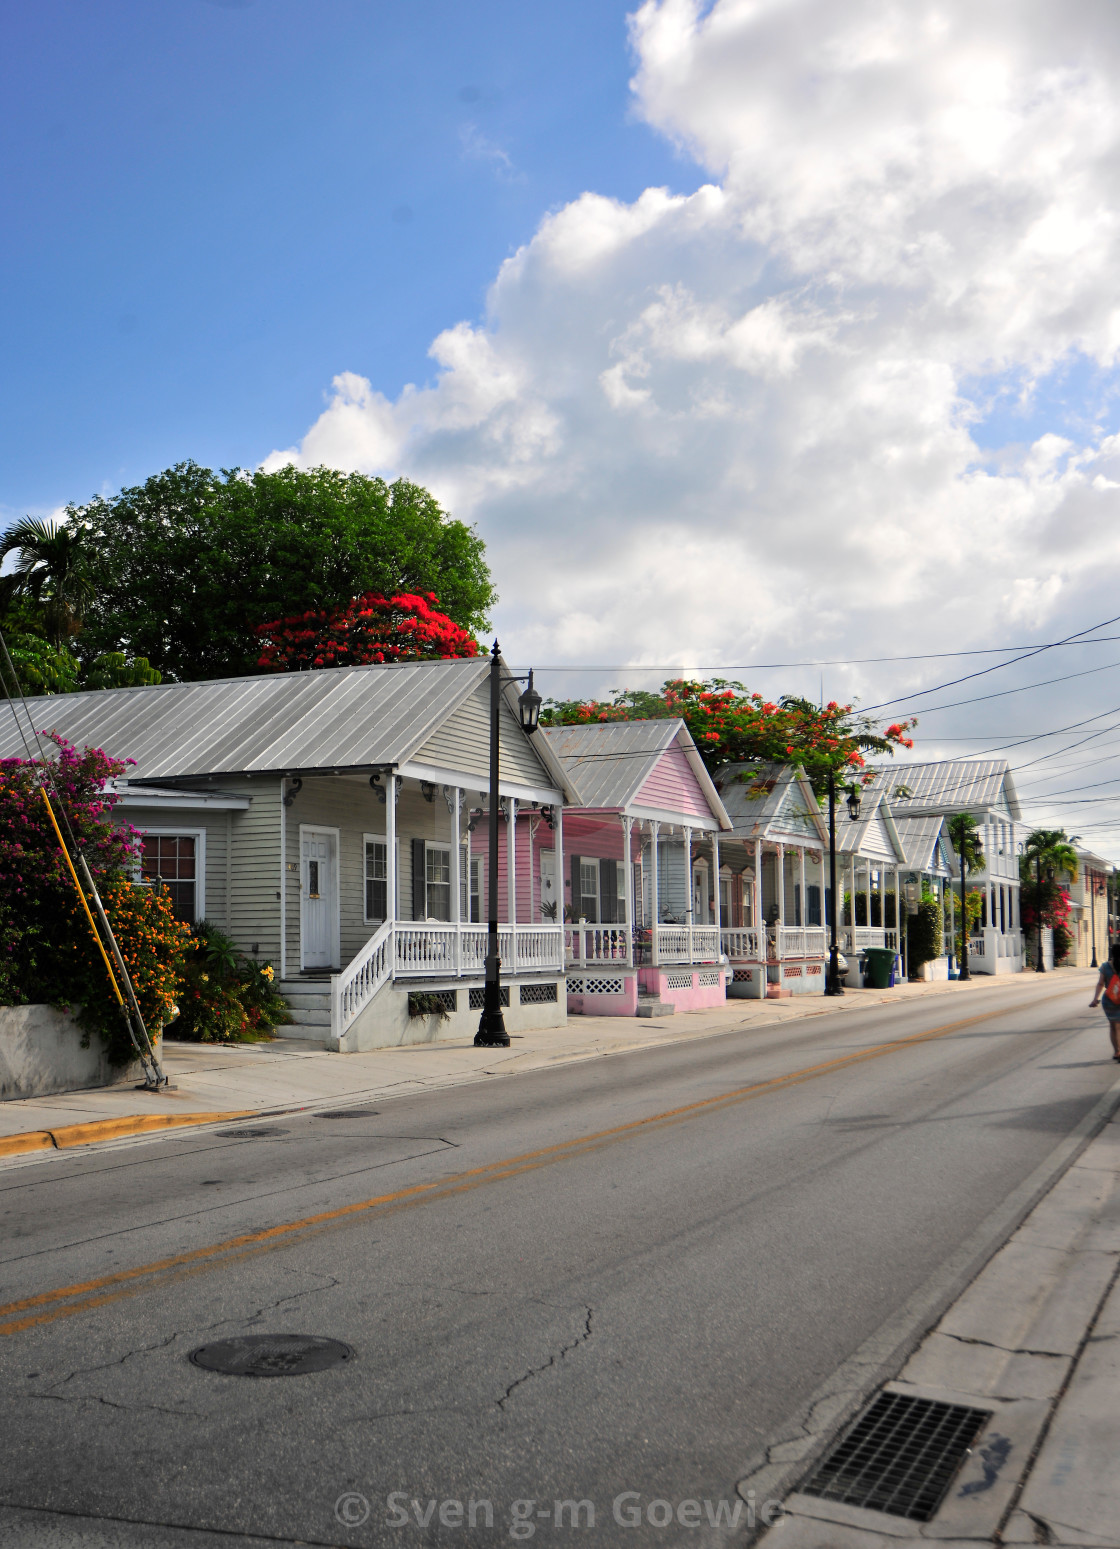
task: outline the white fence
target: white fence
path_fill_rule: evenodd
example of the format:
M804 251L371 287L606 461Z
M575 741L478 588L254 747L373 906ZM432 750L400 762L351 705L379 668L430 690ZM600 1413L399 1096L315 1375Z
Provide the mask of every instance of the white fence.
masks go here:
M764 950L772 961L791 959L825 959L828 951L827 930L823 927L772 927L761 934L755 927L725 929L721 933L723 950L732 962L761 962L760 950Z
M631 966L636 962L659 964L698 963L717 961L720 954L720 931L714 926L660 925L632 934L625 925L570 924L564 928L566 958L569 965L575 967L609 963Z

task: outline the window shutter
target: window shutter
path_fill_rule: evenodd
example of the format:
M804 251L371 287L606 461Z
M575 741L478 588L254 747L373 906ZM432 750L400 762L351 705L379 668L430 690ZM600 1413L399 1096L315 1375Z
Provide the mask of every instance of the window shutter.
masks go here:
M600 920L604 923L616 923L618 910L618 890L616 862L612 859L600 859L599 871L600 891Z
M412 916L414 920L419 921L426 919L426 887L425 840L415 838L411 841L412 859L412 885L413 903Z

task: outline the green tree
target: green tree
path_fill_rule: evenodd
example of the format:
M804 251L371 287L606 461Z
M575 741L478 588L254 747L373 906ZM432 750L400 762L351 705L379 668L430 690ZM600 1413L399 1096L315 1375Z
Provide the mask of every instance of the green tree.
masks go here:
M216 473L186 461L116 495L68 508L69 521L84 533L96 595L87 609L80 647L86 661L113 651L144 659L165 677L184 680L255 673L261 648L253 630L263 623L307 609L331 608L363 593L435 592L441 609L465 629L480 630L496 597L476 530L448 517L428 491L403 479L394 482L326 469Z
M26 517L7 530L0 542L0 560L15 551L16 561L12 575L14 591L24 593L40 606L44 637L58 650L81 630L84 614L94 591L89 577L88 554L83 531L76 523Z
M1066 872L1074 882L1078 875L1077 854L1063 829L1037 829L1028 834L1020 861L1020 876L1024 891L1021 904L1024 924L1035 932L1034 946L1037 972L1045 972L1042 943L1042 930L1047 927L1053 929L1055 962L1063 956L1062 945L1068 953L1069 939L1066 927L1069 911L1068 896L1055 880L1057 872Z

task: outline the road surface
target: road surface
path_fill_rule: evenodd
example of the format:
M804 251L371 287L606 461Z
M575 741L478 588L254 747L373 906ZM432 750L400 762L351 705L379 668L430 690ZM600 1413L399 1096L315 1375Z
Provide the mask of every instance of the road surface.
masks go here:
M0 1171L0 1412L3 1416L0 1545L283 1545L742 1543L748 1524L736 1487L788 1420L843 1362L914 1297L1108 1092L1116 1076L1088 975L866 1008L384 1103L363 1117L286 1116L271 1121L19 1162ZM218 1374L189 1361L196 1348L250 1333L310 1335L343 1342L351 1358L315 1374L263 1377Z

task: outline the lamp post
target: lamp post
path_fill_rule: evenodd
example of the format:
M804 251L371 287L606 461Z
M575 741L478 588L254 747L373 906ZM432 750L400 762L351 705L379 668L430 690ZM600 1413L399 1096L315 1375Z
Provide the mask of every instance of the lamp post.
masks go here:
M830 958L825 995L842 996L845 992L840 980L838 934L837 928L838 902L836 842L836 793L835 772L831 767L828 774L830 895L831 905L829 912L830 940ZM847 802L850 818L854 822L859 819L861 807L861 794L858 784L849 788Z
M490 677L490 722L488 868L488 933L483 1007L474 1046L490 1048L511 1046L502 1014L498 925L498 880L501 666L499 644L495 638L491 654ZM538 729L541 698L533 688L533 674L531 670L528 675L528 686L519 698L518 705L522 729L530 735Z
M1037 853L1035 857L1036 877L1036 917L1037 939L1037 953L1036 972L1042 973L1046 971L1043 954L1042 894L1041 856Z
M1089 872L1090 888L1091 917L1092 953L1090 966L1095 968L1099 966L1096 947L1095 914L1096 881L1094 873L1091 868Z
M960 876L961 920L962 933L960 963L958 974L958 981L971 979L969 959L969 929L967 905L965 845L968 835L965 823L965 814L962 813L960 823L960 845L959 854Z

